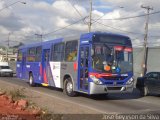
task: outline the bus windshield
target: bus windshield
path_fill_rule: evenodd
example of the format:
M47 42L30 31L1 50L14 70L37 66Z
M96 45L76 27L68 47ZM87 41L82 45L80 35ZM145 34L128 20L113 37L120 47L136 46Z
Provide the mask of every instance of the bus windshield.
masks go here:
M119 43L115 43L115 41L114 40L114 44L110 44L111 43L111 39L109 44L107 41L105 42L103 42L99 41L99 43L96 39L96 43L94 40L93 43L91 52L92 54L92 67L93 69L101 72L118 73L124 73L131 72L133 69L133 62L132 49L130 45L128 48L126 44L126 46ZM110 69L106 70L105 67L105 66L109 66Z
M94 69L102 71L104 70L103 68L105 63L110 64L108 65L112 65L113 63L113 48L108 46L107 44L93 44L92 51L92 65Z
M133 70L133 66L132 68L133 64L133 56L131 51L128 51L124 49L125 50L117 51L119 50L115 50L115 58L116 66L117 66L121 69L121 73L124 73L129 72Z

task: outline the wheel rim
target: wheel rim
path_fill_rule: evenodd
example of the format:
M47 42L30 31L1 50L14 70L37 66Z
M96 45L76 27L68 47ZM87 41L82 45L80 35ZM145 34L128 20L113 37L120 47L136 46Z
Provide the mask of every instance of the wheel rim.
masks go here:
M73 86L71 82L68 82L67 85L67 92L70 93L72 92L73 88Z

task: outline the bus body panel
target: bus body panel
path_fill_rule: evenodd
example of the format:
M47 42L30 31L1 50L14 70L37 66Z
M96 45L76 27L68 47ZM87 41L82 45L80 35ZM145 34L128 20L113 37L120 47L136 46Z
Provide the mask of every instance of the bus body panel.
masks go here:
M50 62L50 66L52 75L52 79L48 79L50 80L50 84L49 85L54 87L61 88L62 88L61 81L61 75L62 77L61 72L61 62Z
M102 84L104 85L98 85L94 84L96 83L90 82L90 93L88 94L97 94L112 93L131 93L133 90L133 84L131 85L126 85L124 86L120 85L111 87L112 86L108 87L109 86Z
M77 62L73 63L74 62L50 62L51 73L52 77L53 78L49 79L49 85L55 87L59 88L63 88L63 83L65 79L65 76L67 76L71 77L73 83L74 89L76 92L77 90L77 69L76 65L77 67Z
M32 73L33 77L35 83L41 83L41 77L39 77L40 75L40 62L34 62L36 63L28 62L26 64L26 76L27 77L23 78L29 81L29 74Z
M78 86L77 79L77 68L78 70L77 66L78 68L77 63L76 61L74 62L62 62L61 65L61 74L60 72L61 76L61 83L63 87L63 83L65 79L65 76L70 76L72 80L73 84L73 89L76 91L78 91L77 86Z
M29 73L32 73L33 77L35 83L41 84L45 83L43 84L51 84L51 86L53 86L52 83L53 79L49 76L53 76L51 74L51 70L49 62L51 54L51 48L52 44L54 44L58 42L60 42L63 40L61 39L55 39L57 40L50 41L46 41L46 44L39 43L35 45L28 45L23 48L23 47L20 49L25 49L27 52L27 47L29 50L29 48L41 46L42 48L42 52L40 57L40 61L38 62L26 62L26 64L24 64L26 69L22 71L25 72L25 76L22 77L22 79L24 79L28 81L29 81ZM47 61L45 61L45 56L47 52L48 56ZM23 61L21 62L17 62L17 64L20 63L24 62ZM24 56L27 57L27 54Z
M52 51L52 46L57 43L61 42L64 40L61 38L57 39L48 41L46 41L46 44L42 44L42 50L43 48L42 52L43 50L42 55L42 63L41 61L42 65L42 76L41 74L42 78L42 83L40 84L44 84L43 83L50 86L61 88L58 84L57 80L56 82L56 86L55 83L55 82L53 74L54 64L55 64L57 63L53 63L51 60L52 54L51 55ZM45 57L46 59L46 54L48 58L47 59L46 61Z
M16 75L17 76L22 79L25 79L26 77L26 59L27 49L19 49L21 50L18 50L22 52L22 56L17 56L19 60L19 57L21 57L20 60L21 58L21 62L17 61L16 68L16 72L17 70Z

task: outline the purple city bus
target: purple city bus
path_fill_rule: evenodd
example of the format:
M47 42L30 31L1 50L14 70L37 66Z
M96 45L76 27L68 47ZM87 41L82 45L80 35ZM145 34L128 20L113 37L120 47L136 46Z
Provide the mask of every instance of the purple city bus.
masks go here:
M130 38L126 36L111 33L99 32L89 32L91 33L86 33L79 36L56 39L39 43L35 43L28 45L23 46L19 48L18 52L17 61L17 77L28 82L29 82L30 86L35 86L35 84L41 84L44 86L52 86L57 88L61 88L69 96L75 96L77 92L84 93L91 95L94 94L121 93L124 92L132 92L134 80L133 79L133 57L132 44Z

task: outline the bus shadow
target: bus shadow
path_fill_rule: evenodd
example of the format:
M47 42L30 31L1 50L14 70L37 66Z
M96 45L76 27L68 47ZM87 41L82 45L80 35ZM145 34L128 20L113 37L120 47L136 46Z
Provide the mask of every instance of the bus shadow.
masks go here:
M103 101L104 100L123 100L136 99L141 98L139 91L138 89L137 91L136 87L133 91L133 93L121 93L117 94L119 93L104 94L95 95L91 95L81 94L80 92L79 96L84 97L86 97L90 99Z
M135 88L132 93L118 93L104 94L93 95L89 95L82 93L78 93L78 95L74 97L82 97L87 98L89 99L101 101L106 100L123 100L136 99L141 98L140 94L138 89ZM59 88L48 86L47 89L55 91L60 92L63 94L62 92L64 91L60 88ZM47 88L39 84L37 84L36 87L38 87ZM67 95L66 96L67 98Z
M53 87L51 86L47 86L47 87L40 84L36 84L35 88L36 87L39 88L37 87L42 88L46 89L46 88L50 90L61 92L62 92L64 91L60 88Z
M63 92L63 89L54 87L49 86L48 89L60 92Z

